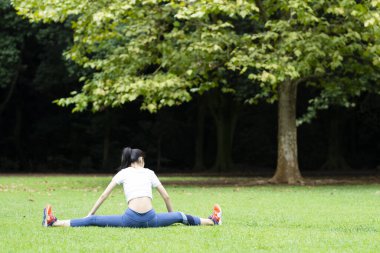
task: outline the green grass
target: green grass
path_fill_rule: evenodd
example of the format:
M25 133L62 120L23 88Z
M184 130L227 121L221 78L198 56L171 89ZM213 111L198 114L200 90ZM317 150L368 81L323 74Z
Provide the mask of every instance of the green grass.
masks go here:
M163 228L136 229L122 228L45 228L41 226L42 209L47 202L52 204L56 215L61 219L67 219L85 216L109 181L111 177L0 177L0 252L164 252L380 252L380 185L320 186L269 186L239 187L208 187L170 186L166 187L171 197L176 210L203 217L207 217L214 202L220 203L223 209L224 225L216 227L190 227L179 225ZM106 215L123 213L126 206L121 186L118 188L98 211L98 215ZM155 192L154 205L157 212L165 212L164 203Z

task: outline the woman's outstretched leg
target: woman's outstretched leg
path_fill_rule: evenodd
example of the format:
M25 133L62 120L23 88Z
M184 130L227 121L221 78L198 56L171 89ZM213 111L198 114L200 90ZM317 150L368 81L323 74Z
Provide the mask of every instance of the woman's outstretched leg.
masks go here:
M195 216L189 215L187 215L181 212L170 212L166 213L162 213L156 214L156 216L154 219L153 223L149 225L156 227L162 227L169 226L175 223L181 223L187 225L193 226L197 225L201 225L201 219Z
M84 218L68 220L59 220L52 214L52 210L50 205L48 205L44 210L43 220L42 225L48 227L46 226L63 227L72 227L91 226L95 226L104 227L108 226L113 227L125 227L123 215L103 216L99 216L95 215L86 217Z
M207 218L201 218L194 216L185 214L181 212L176 212L162 213L156 214L156 217L153 224L150 226L160 227L167 226L171 225L175 223L181 223L187 225L193 226L200 225L221 225L221 218L222 212L220 207L217 203L214 207L213 214L206 219Z
M84 218L76 219L71 219L70 222L70 226L73 227L93 226L104 227L124 227L125 225L123 221L123 215L119 215L105 216L92 215Z
M68 220L57 220L52 223L51 226L56 227L79 227L88 226L109 227L124 227L124 223L122 217L123 216L97 216L93 215L95 216L89 216L84 218Z

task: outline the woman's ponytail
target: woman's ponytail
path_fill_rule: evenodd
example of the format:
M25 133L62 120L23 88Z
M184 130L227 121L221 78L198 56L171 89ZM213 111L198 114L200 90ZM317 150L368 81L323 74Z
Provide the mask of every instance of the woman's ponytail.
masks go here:
M131 163L131 157L132 149L129 147L127 147L122 150L121 162L120 169L120 170L125 168L129 167L129 166Z

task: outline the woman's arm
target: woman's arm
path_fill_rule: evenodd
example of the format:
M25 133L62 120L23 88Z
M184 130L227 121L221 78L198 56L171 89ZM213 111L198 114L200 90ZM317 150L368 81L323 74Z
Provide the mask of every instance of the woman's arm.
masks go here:
M111 181L105 190L98 199L89 213L88 216L93 215L94 215L97 210L101 205L107 198L110 194L116 185L117 185L116 182L112 181Z
M157 186L157 189L164 201L166 205L168 212L173 212L173 209L170 198L167 192L163 186L162 185L158 185L160 186Z

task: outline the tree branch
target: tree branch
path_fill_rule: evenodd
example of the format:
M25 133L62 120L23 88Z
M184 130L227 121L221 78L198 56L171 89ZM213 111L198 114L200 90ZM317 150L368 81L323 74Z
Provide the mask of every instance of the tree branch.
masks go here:
M297 85L303 82L309 81L310 80L319 78L323 76L322 74L314 74L316 75L312 75L308 76L298 79L295 81L294 82L295 85Z

